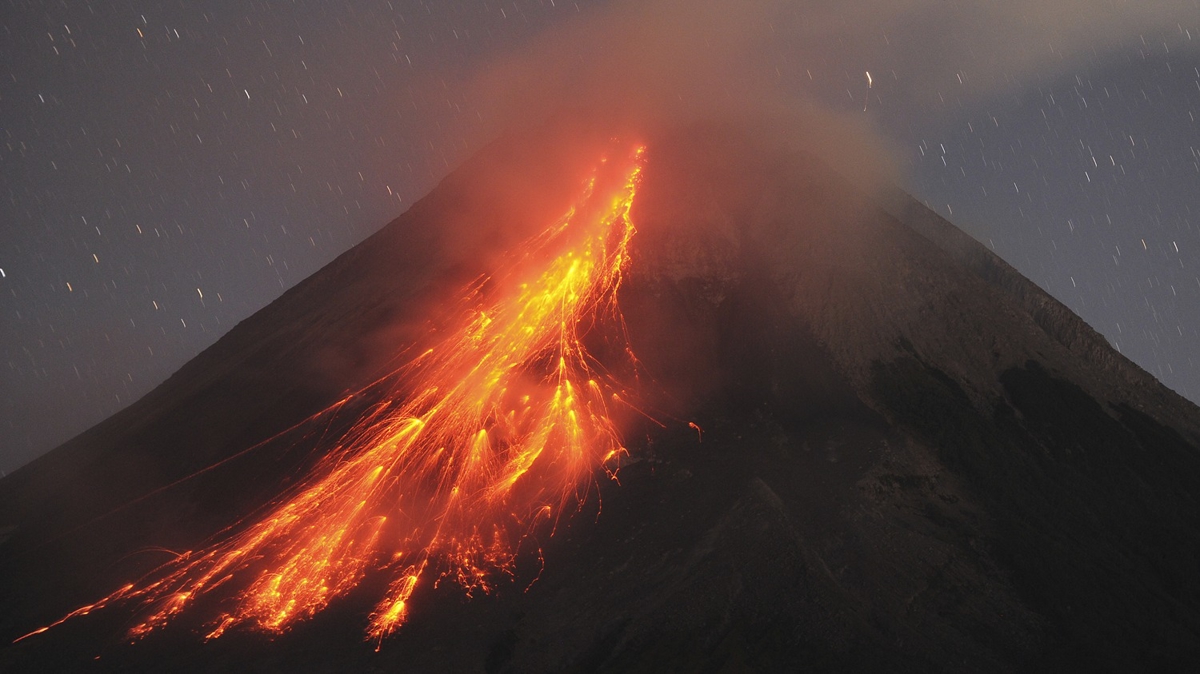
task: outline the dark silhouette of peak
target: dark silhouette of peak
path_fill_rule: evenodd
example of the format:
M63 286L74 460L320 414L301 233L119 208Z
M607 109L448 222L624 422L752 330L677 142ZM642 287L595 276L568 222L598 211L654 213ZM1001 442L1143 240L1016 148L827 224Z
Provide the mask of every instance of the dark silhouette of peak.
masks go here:
M993 254L903 193L839 174L811 156L736 124L711 124L646 133L646 163L631 215L638 230L618 301L639 365L632 383L641 412L621 419L629 453L614 482L597 470L596 487L578 511L519 553L514 576L467 600L452 581L420 587L411 599L412 620L375 650L362 633L385 577L375 573L310 619L277 636L242 628L205 642L205 626L225 600L214 595L132 646L124 637L137 607L117 603L0 650L2 669L365 670L526 672L575 671L1070 671L1176 669L1200 656L1200 411L1117 353L1089 326ZM533 134L513 134L485 149L399 218L241 324L144 399L0 482L0 638L12 640L108 593L263 507L314 465L323 446L387 394L370 384L443 329L447 307L471 280L517 254L521 243L560 214L610 136L560 121Z

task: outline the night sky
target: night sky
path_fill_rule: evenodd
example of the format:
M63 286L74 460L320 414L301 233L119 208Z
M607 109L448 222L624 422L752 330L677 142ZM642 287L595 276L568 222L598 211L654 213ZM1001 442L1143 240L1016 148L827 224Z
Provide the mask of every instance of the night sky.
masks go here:
M513 122L535 120L563 105L620 105L629 87L660 115L721 109L713 100L729 98L822 110L856 128L907 190L988 246L1087 320L1126 355L1183 395L1200 401L1200 3L1196 0L951 2L932 0L605 2L596 0L33 2L0 3L0 448L0 470L9 472L138 399L236 324L407 209L455 166Z

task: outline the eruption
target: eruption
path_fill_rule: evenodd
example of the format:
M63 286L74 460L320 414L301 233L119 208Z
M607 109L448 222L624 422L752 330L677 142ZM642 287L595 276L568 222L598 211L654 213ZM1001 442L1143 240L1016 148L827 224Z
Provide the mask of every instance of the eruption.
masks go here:
M539 521L552 520L584 496L598 466L613 474L624 449L608 407L621 401L616 387L583 343L591 327L610 321L624 337L616 301L635 229L629 215L638 184L644 147L600 160L566 214L514 252L502 269L467 288L456 328L397 373L398 395L373 407L320 461L309 478L268 509L264 517L224 540L181 557L152 575L58 621L85 614L116 601L143 601L147 612L129 632L135 639L159 628L204 595L224 586L233 596L207 636L214 638L242 622L275 633L316 613L378 569L394 576L371 615L367 635L379 642L407 621L411 594L431 577L456 581L468 592L490 590L494 574L511 572L520 542Z

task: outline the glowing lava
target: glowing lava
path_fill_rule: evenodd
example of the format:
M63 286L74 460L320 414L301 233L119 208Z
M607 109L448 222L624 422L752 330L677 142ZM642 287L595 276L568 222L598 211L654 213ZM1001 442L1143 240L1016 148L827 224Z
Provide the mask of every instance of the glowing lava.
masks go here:
M634 230L629 214L639 179L643 147L619 161L601 161L569 212L521 248L508 268L471 286L466 293L462 323L444 342L421 355L404 370L404 398L378 405L322 458L309 480L283 497L264 517L223 542L186 555L139 585L130 585L68 617L86 613L117 600L143 600L148 613L130 632L137 638L161 626L201 596L224 586L234 596L210 632L210 639L241 623L277 632L315 613L377 569L395 575L371 615L367 635L380 641L406 621L411 594L431 577L453 579L468 591L489 589L495 573L511 571L520 537L544 517L552 519L583 497L598 466L608 469L624 451L607 406L618 396L608 387L580 339L592 324L607 317L619 323L616 301Z

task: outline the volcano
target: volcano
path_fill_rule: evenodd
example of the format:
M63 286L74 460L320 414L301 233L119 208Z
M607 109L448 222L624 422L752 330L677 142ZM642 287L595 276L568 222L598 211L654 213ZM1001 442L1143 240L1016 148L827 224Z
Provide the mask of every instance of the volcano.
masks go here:
M749 124L709 123L634 133L562 121L500 139L459 168L409 211L242 323L139 402L0 481L0 638L0 666L9 671L97 669L358 671L1005 671L1175 668L1200 657L1200 411L1119 354L1088 325L979 244L902 192L853 179ZM467 421L437 422L444 400L484 401ZM445 430L417 453L410 439L440 423ZM570 239L578 221L609 227ZM314 555L321 546L362 555ZM541 296L547 320L529 318Z

